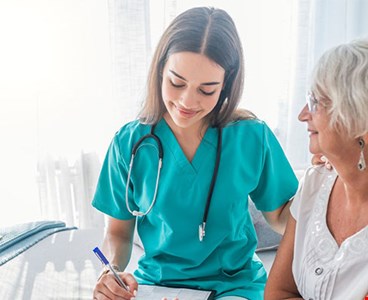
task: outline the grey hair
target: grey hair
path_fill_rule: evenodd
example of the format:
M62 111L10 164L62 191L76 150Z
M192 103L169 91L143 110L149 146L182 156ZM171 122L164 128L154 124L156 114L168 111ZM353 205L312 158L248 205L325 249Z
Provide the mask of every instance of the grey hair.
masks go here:
M362 136L368 132L368 38L352 40L351 42L339 45L325 52L318 61L312 74L312 80L311 89L317 98L328 98L331 102L331 106L328 111L331 117L330 125L335 128L344 130L350 137L355 138Z

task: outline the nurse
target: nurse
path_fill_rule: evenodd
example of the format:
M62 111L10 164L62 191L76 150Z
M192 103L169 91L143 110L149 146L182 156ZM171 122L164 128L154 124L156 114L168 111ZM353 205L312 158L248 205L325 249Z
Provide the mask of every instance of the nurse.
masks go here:
M106 271L100 277L94 290L94 299L131 299L138 288L138 283L197 288L216 291L216 299L263 299L263 292L266 280L266 271L255 253L257 238L248 209L248 199L252 200L273 228L282 233L288 217L290 200L296 192L298 182L275 136L266 124L249 111L237 109L243 88L244 71L242 47L234 22L226 12L220 9L204 7L196 7L188 10L177 16L163 34L156 49L149 72L146 99L142 109L137 119L124 125L113 137L104 161L92 205L109 217L103 245L104 252L130 290L126 291L118 285L112 274ZM123 272L129 261L135 225L146 251L133 275ZM159 169L159 154L162 145L162 167ZM137 149L132 166L131 161L133 148ZM139 139L148 134L152 134L138 145Z

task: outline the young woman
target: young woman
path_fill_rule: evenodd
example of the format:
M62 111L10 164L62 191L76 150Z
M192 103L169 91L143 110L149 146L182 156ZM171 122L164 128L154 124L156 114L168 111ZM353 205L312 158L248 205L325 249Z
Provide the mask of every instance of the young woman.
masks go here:
M200 7L188 10L177 16L163 34L156 49L149 73L146 100L138 119L123 126L115 135L107 152L92 205L110 217L103 245L103 250L118 270L124 270L129 261L135 224L146 251L134 275L119 271L120 278L129 286L129 292L120 287L110 272L100 276L94 292L94 299L130 299L138 288L138 283L196 288L216 291L216 299L262 299L266 278L266 271L255 253L257 238L248 209L248 197L252 199L274 229L283 232L288 215L289 201L296 191L298 182L275 136L264 122L258 119L250 112L237 110L243 87L244 68L242 47L234 22L226 12L220 9ZM158 157L162 153L162 168Z
M309 150L312 154L322 153L333 167L331 171L323 167L312 167L307 171L291 206L291 214L284 237L274 262L266 288L265 299L275 300L280 299L307 299L322 300L326 299L343 300L359 300L368 299L368 171L366 167L368 156L367 146L368 140L368 40L364 39L338 46L326 52L318 62L313 75L311 92L307 99L308 104L302 110L299 116L299 120L307 123L310 140Z

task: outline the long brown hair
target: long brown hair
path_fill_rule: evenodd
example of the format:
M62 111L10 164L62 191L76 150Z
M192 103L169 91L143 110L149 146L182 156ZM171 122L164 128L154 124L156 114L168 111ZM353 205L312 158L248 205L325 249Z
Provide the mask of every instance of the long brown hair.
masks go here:
M206 56L222 67L225 71L224 87L220 94L218 102L210 114L206 117L210 126L223 126L231 120L249 118L256 118L251 112L244 110L242 112L236 111L238 105L242 94L244 81L244 68L243 51L240 39L235 25L232 19L226 11L210 7L194 7L178 15L167 28L163 34L158 44L153 57L150 68L147 83L147 90L144 104L139 114L139 118L141 122L149 124L157 123L162 117L166 109L163 102L161 90L163 69L170 55L180 52L190 52L202 54Z

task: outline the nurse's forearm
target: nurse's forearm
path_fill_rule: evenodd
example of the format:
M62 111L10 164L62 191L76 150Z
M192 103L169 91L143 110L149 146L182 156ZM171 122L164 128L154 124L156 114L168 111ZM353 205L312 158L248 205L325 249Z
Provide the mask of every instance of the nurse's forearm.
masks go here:
M290 206L292 202L292 200L290 200L282 206L275 210L276 211L268 212L263 212L263 214L265 218L274 231L275 231L283 235L285 231L286 226L290 213Z
M105 254L112 265L119 266L120 270L124 270L128 264L131 256L132 248L132 241L125 238L123 238L112 233L107 232L105 236L102 248Z
M292 202L292 200L289 200L283 207L283 208L280 213L276 230L278 232L281 234L284 234L289 216L290 216L290 206Z
M102 247L103 252L104 252L111 264L118 266L120 270L124 270L128 264L130 259L132 248L133 239L135 227L135 219L125 220L120 220L110 217L109 217Z

